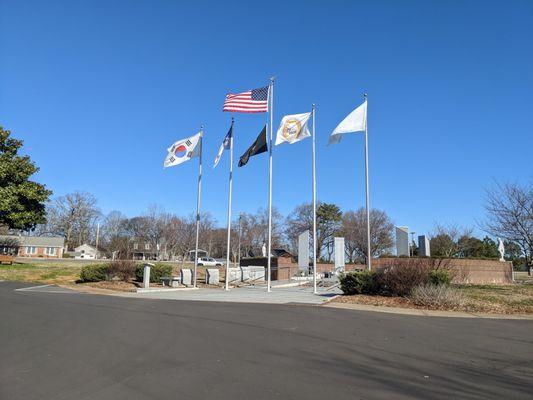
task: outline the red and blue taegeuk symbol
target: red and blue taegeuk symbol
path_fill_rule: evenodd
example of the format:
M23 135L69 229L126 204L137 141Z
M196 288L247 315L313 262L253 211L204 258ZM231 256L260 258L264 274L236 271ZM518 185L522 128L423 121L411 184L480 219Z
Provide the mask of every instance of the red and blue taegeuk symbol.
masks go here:
M176 156L176 157L180 158L186 155L187 153L187 147L184 145L180 145L175 148L174 153Z

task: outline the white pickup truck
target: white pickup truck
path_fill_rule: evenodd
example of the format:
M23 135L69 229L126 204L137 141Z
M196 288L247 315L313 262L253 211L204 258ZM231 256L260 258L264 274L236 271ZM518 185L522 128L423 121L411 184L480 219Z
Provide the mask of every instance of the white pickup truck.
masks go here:
M223 263L220 262L215 260L214 258L208 257L199 257L197 263L198 266L202 266L213 267L223 266Z

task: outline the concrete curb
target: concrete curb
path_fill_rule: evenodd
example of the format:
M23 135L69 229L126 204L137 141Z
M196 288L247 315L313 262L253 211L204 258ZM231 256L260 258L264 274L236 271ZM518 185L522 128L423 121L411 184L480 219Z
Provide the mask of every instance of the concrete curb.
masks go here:
M504 320L533 320L533 315L525 314L501 314L479 313L474 313L454 311L423 310L421 309L405 308L356 304L341 303L329 301L321 306L323 307L336 308L349 310L377 312L404 315L408 315L432 317L463 318L503 319Z
M130 292L132 293L137 293L141 294L144 293L163 292L167 292L186 291L197 290L200 288L196 287L186 287L182 288L139 288L134 292Z

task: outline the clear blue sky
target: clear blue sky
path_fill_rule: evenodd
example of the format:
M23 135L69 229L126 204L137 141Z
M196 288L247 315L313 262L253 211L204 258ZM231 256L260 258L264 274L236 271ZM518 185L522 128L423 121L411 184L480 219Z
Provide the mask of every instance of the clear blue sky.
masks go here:
M533 178L533 1L268 1L50 1L0 0L0 123L25 141L25 148L41 169L37 177L59 196L78 189L95 194L104 213L117 209L133 217L154 203L176 213L187 214L195 210L197 163L191 162L163 171L162 164L167 148L174 140L196 133L201 124L206 125L203 210L209 211L224 225L227 200L227 154L215 171L210 167L232 117L221 110L225 93L267 85L269 76L276 75L275 126L284 114L307 112L314 101L317 105L317 149L318 199L336 203L344 210L364 206L363 135L347 135L341 145L326 147L328 134L343 117L360 103L364 90L369 94L370 167L372 206L386 210L397 225L406 225L419 234L430 229L435 221L472 225L482 214L483 190L495 180L526 182ZM285 215L299 203L311 200L311 140L274 148L274 203ZM235 169L234 212L253 211L267 204L268 157L264 154L251 159L247 167ZM236 158L249 146L265 122L266 114L253 115L237 114L235 132Z

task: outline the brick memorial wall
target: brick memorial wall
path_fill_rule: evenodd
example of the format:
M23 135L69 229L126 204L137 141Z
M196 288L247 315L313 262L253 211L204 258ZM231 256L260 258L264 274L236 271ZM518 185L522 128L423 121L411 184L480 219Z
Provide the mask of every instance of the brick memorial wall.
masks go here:
M421 260L418 262L424 262L433 263L437 262L440 268L445 268L450 270L453 277L453 283L482 284L508 284L512 283L512 263L495 260L465 259L444 259L440 260L420 258L378 258L372 260L372 264L373 270L381 269L385 267L406 265L414 260ZM286 280L299 275L299 268L297 263L291 257L271 257L271 280ZM241 266L249 266L251 265L267 267L267 257L258 257L256 258L243 258L241 261ZM317 273L332 272L335 266L331 263L317 263ZM359 264L346 264L345 271L364 270L367 266Z

